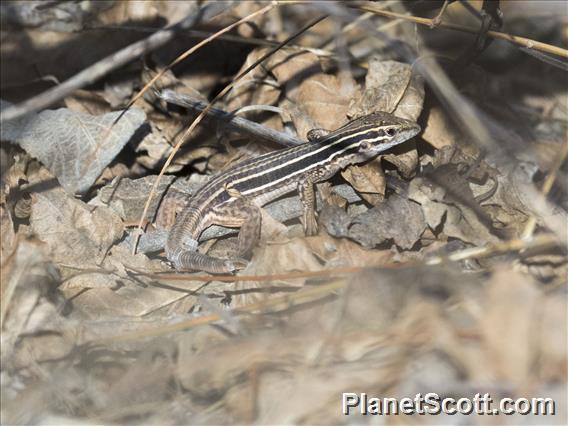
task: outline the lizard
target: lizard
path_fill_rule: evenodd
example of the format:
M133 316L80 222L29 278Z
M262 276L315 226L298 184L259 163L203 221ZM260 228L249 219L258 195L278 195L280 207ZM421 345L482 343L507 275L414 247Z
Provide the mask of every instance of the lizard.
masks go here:
M248 257L259 240L261 221L261 207L287 193L297 191L303 207L302 222L305 235L315 235L317 231L314 184L327 180L346 167L368 161L393 147L401 144L418 134L421 130L419 124L385 112L374 112L351 121L331 133L318 128L308 132L308 143L272 152L242 161L213 177L193 195L178 215L168 236L165 248L166 257L178 269L198 270L213 273L231 273L239 269L236 259L223 259L212 257L197 251L200 234L211 225L217 225L240 228L238 235L238 258Z

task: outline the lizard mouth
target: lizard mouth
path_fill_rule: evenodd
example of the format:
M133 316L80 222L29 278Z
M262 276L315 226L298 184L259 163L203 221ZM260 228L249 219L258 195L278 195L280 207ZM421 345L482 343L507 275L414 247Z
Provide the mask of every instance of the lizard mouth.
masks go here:
M417 135L421 131L421 127L417 124L414 124L412 127L404 131L403 132L404 137L407 139L411 138Z

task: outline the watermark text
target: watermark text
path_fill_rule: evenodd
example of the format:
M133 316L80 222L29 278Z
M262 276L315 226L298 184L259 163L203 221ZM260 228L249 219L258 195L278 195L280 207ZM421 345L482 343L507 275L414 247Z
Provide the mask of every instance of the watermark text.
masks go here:
M362 415L393 415L403 414L438 415L443 413L450 415L460 414L497 415L501 414L508 415L516 414L527 415L554 415L556 411L556 402L551 398L502 398L496 401L487 393L483 394L477 393L471 398L442 398L436 393L417 394L413 397L393 398L385 398L371 397L364 393L342 393L342 413L348 415L356 412Z

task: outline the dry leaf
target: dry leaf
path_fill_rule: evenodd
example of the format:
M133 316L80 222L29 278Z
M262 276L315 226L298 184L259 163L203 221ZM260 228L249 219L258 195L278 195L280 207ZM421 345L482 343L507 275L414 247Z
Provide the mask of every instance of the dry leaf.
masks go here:
M102 261L111 245L123 235L123 223L116 213L106 207L92 207L79 200L73 198L57 187L56 189L34 194L34 199L30 221L33 232L38 238L46 243L49 248L51 258L57 263L82 269L97 267Z
M45 4L33 2L27 2L10 4L8 9L4 12L6 20L13 25L38 29L45 31L51 31L65 33L69 33L83 29L86 22L89 22L99 13L113 5L106 3L96 3L87 7L83 5L72 3L65 3Z
M533 281L529 276L516 273L508 269L502 269L495 272L487 285L486 299L485 303L486 309L480 319L480 331L482 335L486 358L492 368L497 380L516 385L528 384L530 377L534 374L532 370L536 359L537 349L537 338L538 324L534 321L542 301L542 295Z
M89 189L103 170L118 154L146 119L143 111L133 108L128 111L111 131L111 126L121 112L114 112L99 116L95 116L71 111L67 109L47 110L4 123L1 129L1 138L18 144L30 154L40 160L57 178L68 193L82 193ZM2 109L11 104L2 101Z
M13 249L15 241L15 233L13 221L10 213L7 208L5 204L0 204L0 259L5 259Z
M231 90L226 99L228 111L235 111L245 106L254 105L274 105L277 101L281 91L273 85L266 82L268 78L266 69L261 66L255 68L245 75ZM267 52L267 49L255 49L249 53L238 74L245 70Z
M429 184L422 178L416 178L410 183L408 197L421 205L425 220L429 227L437 232L442 231L446 236L456 238L466 242L481 246L498 241L498 238L489 232L487 226L482 223L474 211L467 207L452 200L446 201L446 192L443 188Z
M383 169L378 161L373 161L364 166L353 165L341 171L341 175L360 195L363 199L372 205L376 205L383 201L386 187L386 180Z
M368 248L372 248L390 240L403 249L410 249L419 239L426 226L423 213L419 205L395 194L393 194L382 204L350 219L348 224L344 223L339 227L334 227L332 222L324 223L329 234L339 237L348 237Z
M345 72L340 72L337 76L323 73L318 58L313 54L308 52L296 53L288 53L280 51L271 57L266 66L276 77L285 92L286 97L296 103L317 125L313 126L312 122L302 122L298 116L293 117L298 134L303 137L308 131L315 127L321 127L327 129L333 129L344 123L348 104L356 91L356 84L351 75Z
M433 106L427 110L427 115L426 124L421 135L422 138L436 149L441 149L448 146L452 146L457 143L461 136L443 109L439 106Z
M342 238L334 238L328 235L323 234L306 240L312 251L325 265L329 269L340 267L361 266L378 266L392 263L393 253L390 249L380 250L376 249L372 250L365 249L359 244L348 239Z
M352 119L378 111L393 112L397 107L409 85L411 80L411 69L410 65L394 61L385 61L381 58L377 56L372 56L369 60L369 66L365 81L365 89L362 94L361 98L351 104L347 115ZM412 119L416 120L417 116Z
M17 246L11 256L2 258L1 278L2 286L2 304L1 309L2 331L2 345L1 356L3 365L23 362L27 365L29 363L15 358L16 345L23 334L36 332L49 329L49 318L43 317L43 321L37 321L37 315L42 311L38 308L45 304L53 304L45 297L48 296L59 279L58 274L48 260L45 249L39 242L25 241L17 242ZM49 313L55 314L57 310L53 309Z
M84 90L77 90L65 98L64 101L66 108L72 112L81 113L94 116L102 115L111 111L109 105L102 96L95 92Z
M310 248L304 238L295 238L287 241L281 238L280 240L269 242L258 247L255 251L251 262L241 273L245 275L259 275L282 274L293 271L314 271L321 270L322 266ZM291 279L284 282L265 281L267 282L244 281L236 283L233 291L228 291L228 294L234 294L233 298L235 307L265 299L272 293L277 292L280 287L283 292L290 288L303 285L304 279Z
M150 191L157 176L146 176L146 177L134 180L126 178L116 180L105 186L100 189L96 197L88 203L94 206L108 206L122 218L122 220L128 223L135 223L140 220L146 202ZM153 221L160 203L161 203L164 191L171 185L174 180L174 176L163 176L157 188L148 211L147 220Z

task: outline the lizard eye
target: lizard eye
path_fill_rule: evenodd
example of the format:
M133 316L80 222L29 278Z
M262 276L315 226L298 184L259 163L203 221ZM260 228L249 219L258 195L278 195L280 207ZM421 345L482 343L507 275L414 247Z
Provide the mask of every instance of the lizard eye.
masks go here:
M371 148L371 144L368 142L362 142L359 147L360 151L367 151Z
M385 131L387 135L387 136L392 137L396 134L394 133L396 133L394 128L389 128Z

